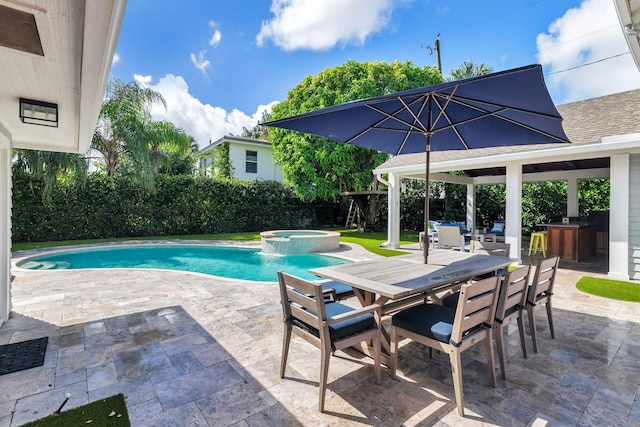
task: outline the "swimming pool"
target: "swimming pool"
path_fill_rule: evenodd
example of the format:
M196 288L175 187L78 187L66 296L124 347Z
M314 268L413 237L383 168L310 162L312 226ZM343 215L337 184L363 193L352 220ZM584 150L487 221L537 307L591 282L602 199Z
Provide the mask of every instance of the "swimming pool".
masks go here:
M334 257L315 254L289 255L263 254L259 248L243 248L224 246L186 245L133 245L102 248L95 248L65 251L30 257L16 263L17 267L36 270L90 269L97 268L130 268L165 269L195 272L235 279L272 282L277 280L277 271L282 270L307 279L318 279L307 271L311 268L348 263L349 261Z

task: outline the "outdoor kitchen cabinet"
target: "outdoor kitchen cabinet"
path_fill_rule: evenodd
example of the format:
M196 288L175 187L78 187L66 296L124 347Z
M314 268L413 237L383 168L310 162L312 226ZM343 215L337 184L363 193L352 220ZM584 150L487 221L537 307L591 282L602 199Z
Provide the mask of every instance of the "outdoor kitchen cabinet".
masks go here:
M547 256L558 256L562 259L580 261L596 253L596 228L595 224L578 222L565 224L559 223L547 224Z

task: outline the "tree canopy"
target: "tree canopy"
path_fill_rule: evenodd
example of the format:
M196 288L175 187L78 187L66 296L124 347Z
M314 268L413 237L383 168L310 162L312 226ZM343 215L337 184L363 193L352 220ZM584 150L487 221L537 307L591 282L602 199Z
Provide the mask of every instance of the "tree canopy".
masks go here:
M445 81L453 81L471 77L483 75L492 73L494 71L491 66L485 63L476 64L473 60L469 60L462 63L458 68L454 69L450 72L450 76Z
M341 144L324 138L272 127L269 131L269 139L274 149L274 159L281 165L285 181L294 187L297 194L303 199L308 200L318 198L327 200L343 191L364 191L370 188L373 182L371 171L387 159L389 155L365 148ZM345 64L326 69L315 76L309 76L288 93L287 99L274 107L269 119L274 120L291 116L353 100L361 99L429 85L441 82L440 72L433 66L418 67L411 62L364 62L349 61Z
M150 109L153 104L159 102L166 108L166 103L161 94L150 89L141 87L135 82L125 83L118 79L108 81L107 89L92 141L92 146L102 154L105 164L107 176L113 176L117 170L120 156L124 154L129 155L135 163L143 166L150 163L149 157L150 152L145 136L144 123L150 121ZM140 173L143 181L149 182L148 168L142 167Z

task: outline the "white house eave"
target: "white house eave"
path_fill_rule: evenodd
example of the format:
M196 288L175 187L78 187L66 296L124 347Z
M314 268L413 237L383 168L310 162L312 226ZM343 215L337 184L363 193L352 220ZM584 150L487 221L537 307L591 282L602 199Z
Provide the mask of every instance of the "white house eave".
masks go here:
M640 22L640 2L633 0L614 0L615 6L622 29L623 33L625 25L632 25L633 28L638 29ZM625 32L625 38L632 54L635 63L640 71L640 38L636 35L627 35Z
M127 1L123 0L113 0L113 2L101 1L88 1L85 6L84 45L92 49L97 46L102 48L96 52L88 52L84 47L82 57L82 69L79 108L80 115L78 136L77 153L84 153L89 150L107 84ZM103 16L111 16L110 22L104 22ZM96 25L101 25L100 31L96 31Z
M479 169L503 166L512 163L529 164L603 157L608 157L613 154L628 152L640 152L640 133L629 134L602 138L600 143L581 144L577 145L567 144L563 146L540 150L528 151L452 160L431 163L429 172L444 172L467 169ZM383 168L376 168L373 174L393 173L401 176L416 175L424 176L425 164L422 162L417 164Z

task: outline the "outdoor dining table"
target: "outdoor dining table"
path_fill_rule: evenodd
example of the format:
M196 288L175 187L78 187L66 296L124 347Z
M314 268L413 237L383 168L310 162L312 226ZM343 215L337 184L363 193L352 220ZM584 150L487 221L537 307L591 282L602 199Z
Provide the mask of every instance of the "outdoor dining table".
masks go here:
M421 303L427 298L434 298L438 293L457 286L479 275L507 268L514 260L507 257L482 255L457 251L436 249L429 251L428 264L424 264L422 253L357 262L347 264L310 269L309 271L316 276L335 280L352 286L359 301L363 306L374 304L382 306L382 316L387 315L404 308ZM382 353L388 355L390 351L390 338L382 327Z

